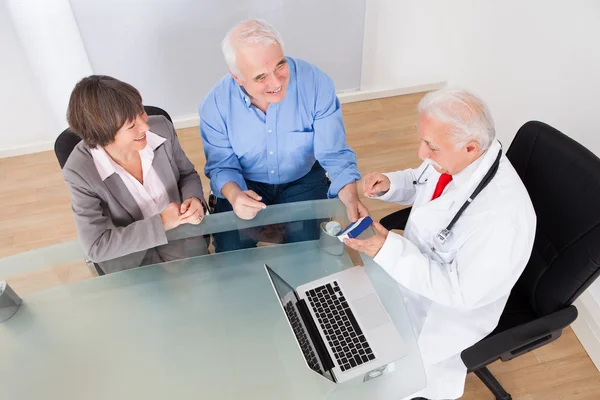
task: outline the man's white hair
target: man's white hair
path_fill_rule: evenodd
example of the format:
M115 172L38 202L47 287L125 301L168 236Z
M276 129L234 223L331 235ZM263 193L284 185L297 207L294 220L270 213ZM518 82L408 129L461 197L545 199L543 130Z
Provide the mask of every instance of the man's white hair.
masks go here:
M479 97L465 90L454 88L446 88L437 91L428 93L418 104L418 110L420 114L423 113L438 121L449 125L453 127L452 133L454 141L458 149L473 139L479 143L481 151L487 150L492 143L495 137L495 128L493 119L487 106Z
M236 52L239 47L258 44L267 45L278 44L283 51L284 45L282 37L276 29L265 21L258 19L253 20L246 20L233 27L226 35L222 42L221 48L226 62L231 72L237 75L241 75L236 63Z

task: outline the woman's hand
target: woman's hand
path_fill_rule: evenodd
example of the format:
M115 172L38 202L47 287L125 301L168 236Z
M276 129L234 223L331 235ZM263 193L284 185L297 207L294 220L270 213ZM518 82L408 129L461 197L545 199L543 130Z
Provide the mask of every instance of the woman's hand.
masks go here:
M181 204L180 209L180 224L188 223L196 225L201 222L205 214L203 204L198 198L193 197L188 199L187 199Z
M180 204L172 202L160 213L160 215L165 231L168 231L177 227L181 224Z

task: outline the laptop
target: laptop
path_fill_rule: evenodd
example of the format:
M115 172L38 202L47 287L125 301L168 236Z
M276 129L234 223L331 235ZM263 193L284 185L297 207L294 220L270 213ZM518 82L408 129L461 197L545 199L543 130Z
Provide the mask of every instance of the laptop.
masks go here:
M266 264L265 269L279 300L308 367L330 380L339 383L367 374L405 356L407 352L402 338L381 303L363 268L356 266L300 286L296 290Z

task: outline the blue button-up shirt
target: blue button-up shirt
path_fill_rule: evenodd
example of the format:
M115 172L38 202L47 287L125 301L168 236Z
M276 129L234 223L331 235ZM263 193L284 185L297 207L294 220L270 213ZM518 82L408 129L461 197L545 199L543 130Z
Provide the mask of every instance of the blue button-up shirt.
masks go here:
M327 75L316 67L304 61L287 57L290 77L285 97L281 102L270 104L266 114L251 104L251 99L229 74L222 78L211 91L200 106L200 127L206 158L205 174L209 178L213 193L221 198L221 188L230 181L237 183L242 190L248 190L244 179L271 184L289 183L302 177L309 172L317 160L327 172L331 181L328 197L336 197L341 187L360 179L355 154L347 145L340 103L336 95L333 82Z

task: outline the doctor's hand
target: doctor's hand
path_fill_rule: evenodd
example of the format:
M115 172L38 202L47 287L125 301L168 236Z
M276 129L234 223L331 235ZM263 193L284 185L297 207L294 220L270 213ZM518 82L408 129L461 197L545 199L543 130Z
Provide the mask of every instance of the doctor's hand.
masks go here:
M346 245L373 258L376 256L383 246L387 238L389 231L383 227L380 223L374 221L372 225L375 232L375 236L367 239L345 239L344 242Z
M204 209L202 202L197 198L193 197L188 199L187 199L182 203L180 207L181 219L181 223L188 223L196 225L201 222L205 214Z
M349 184L345 185L338 193L339 199L343 202L346 207L347 215L350 222L356 222L358 219L369 215L369 212L365 205L360 201L358 195L356 182Z
M382 195L388 192L390 188L391 183L388 177L380 173L375 172L371 172L364 177L363 182L363 192L366 197L377 197Z
M254 218L260 210L265 209L266 205L259 201L263 198L250 189L245 191L240 191L235 194L231 202L234 211L237 216L242 219L246 220L250 220Z

